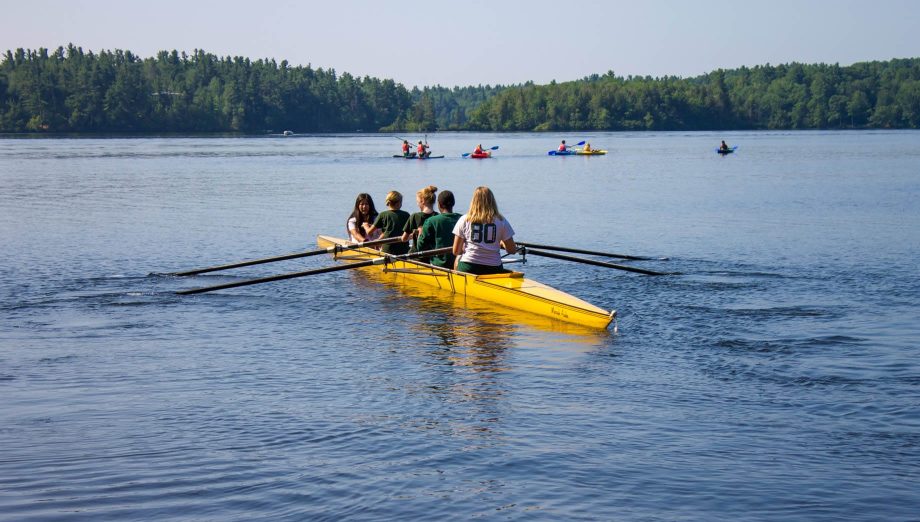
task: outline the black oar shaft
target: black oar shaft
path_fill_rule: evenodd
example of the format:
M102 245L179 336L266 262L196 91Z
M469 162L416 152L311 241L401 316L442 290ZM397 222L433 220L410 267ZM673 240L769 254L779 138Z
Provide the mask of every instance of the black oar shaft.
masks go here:
M307 257L344 250L348 250L379 245L401 241L402 240L398 237L384 239L343 246L336 245L325 248L312 251L299 252L265 258L203 268L180 272L171 273L168 275L179 276L188 276L255 265L273 262Z
M319 274L363 267L373 265L378 258L375 259L346 265L338 265L305 271L288 273L261 278L234 282L194 289L179 291L175 292L180 295L188 295L257 284Z
M439 255L451 251L452 247L443 248L395 256L391 255L386 255L368 260L359 262L284 274L255 279L239 281L206 287L177 291L178 295L188 295L257 284L326 273L365 267L403 260Z
M597 266L622 270L648 275L674 275L674 273L659 272L625 265L616 264L593 260L538 250L534 250L529 246L524 249L526 254L546 257L576 262Z
M594 255L629 260L652 260L652 258L646 257L621 254L600 252L574 248L536 244L523 241L522 246L531 247L541 249L575 253L590 255Z

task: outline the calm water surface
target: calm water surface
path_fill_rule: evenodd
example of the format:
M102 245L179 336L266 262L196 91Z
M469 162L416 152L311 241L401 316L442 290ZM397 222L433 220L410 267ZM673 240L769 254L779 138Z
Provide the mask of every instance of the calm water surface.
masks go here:
M917 520L920 501L920 132L772 133L718 135L712 133L428 135L433 152L448 157L432 161L392 159L400 144L391 136L326 136L265 138L0 139L0 520L432 520L477 518L506 520ZM315 257L190 278L166 277L168 272L314 248L316 234L341 234L357 192L369 191L381 207L387 190L401 190L412 212L415 192L427 184L454 191L463 212L476 185L490 185L521 240L664 258L640 266L684 274L657 278L531 256L522 268L531 277L619 313L618 329L599 333L566 327L489 305L387 284L361 273L341 272L181 298L176 290L329 265L328 258ZM561 138L611 150L603 157L547 157ZM491 161L460 158L478 143L501 146ZM713 152L721 138L740 148L724 159Z

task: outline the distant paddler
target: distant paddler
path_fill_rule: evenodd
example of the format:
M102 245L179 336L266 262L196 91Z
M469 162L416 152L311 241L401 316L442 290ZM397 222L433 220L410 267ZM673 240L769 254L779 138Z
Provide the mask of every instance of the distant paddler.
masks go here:
M427 158L431 153L427 144L423 144L423 143L420 139L417 146L417 154L419 158Z

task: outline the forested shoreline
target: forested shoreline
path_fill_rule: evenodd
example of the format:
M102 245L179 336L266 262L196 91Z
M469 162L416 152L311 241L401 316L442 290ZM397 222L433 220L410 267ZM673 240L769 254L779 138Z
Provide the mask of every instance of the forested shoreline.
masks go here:
M920 58L865 62L848 66L798 63L719 70L693 78L618 77L613 71L573 81L537 85L531 82L510 86L427 87L410 89L390 79L359 77L329 69L290 65L287 61L216 56L199 49L191 54L166 50L145 59L123 50L91 52L69 44L67 48L7 51L0 59L0 132L11 133L281 132L365 132L459 130L498 131L920 128Z

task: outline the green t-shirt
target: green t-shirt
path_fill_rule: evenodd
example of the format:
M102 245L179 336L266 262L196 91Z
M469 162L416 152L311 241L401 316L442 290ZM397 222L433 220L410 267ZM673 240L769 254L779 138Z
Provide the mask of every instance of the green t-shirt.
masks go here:
M423 212L416 212L411 215L402 232L411 234L414 242L409 252L415 252L419 251L418 246L418 239L416 236L417 229L423 225L429 218L438 215L436 211L429 214Z
M406 223L411 215L402 210L387 210L380 213L373 224L374 227L380 229L382 233L382 239L401 236ZM383 245L382 250L383 252L394 255L400 255L408 253L408 243L392 243Z
M461 216L459 213L441 213L426 220L423 225L417 242L419 246L419 251L429 250L453 246L454 241L453 230L454 227ZM430 263L434 265L453 269L454 257L451 253L431 257Z

